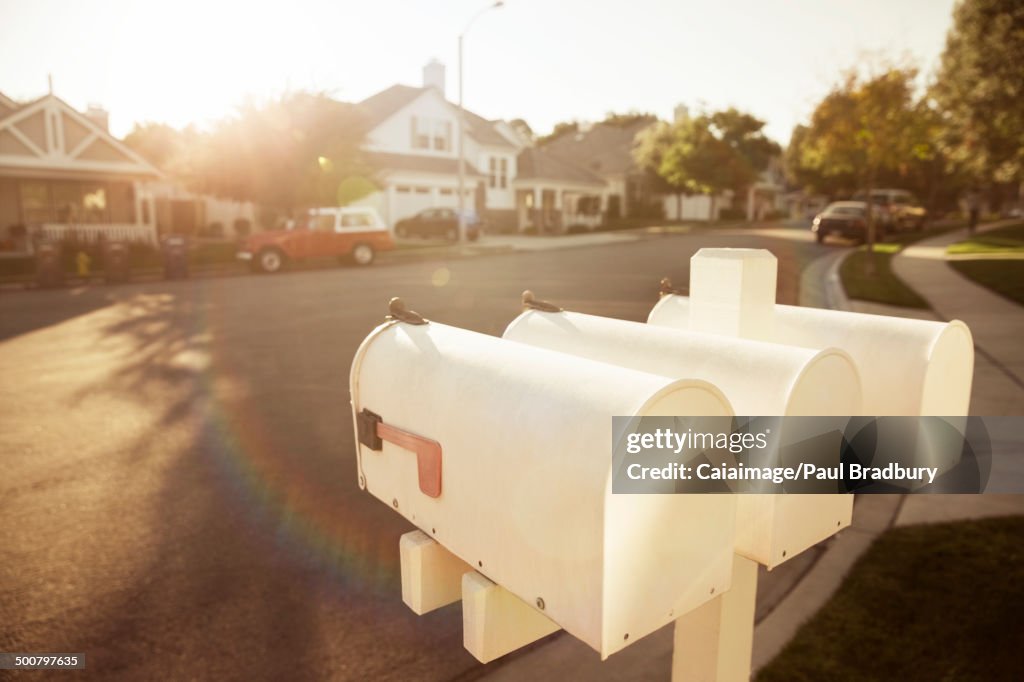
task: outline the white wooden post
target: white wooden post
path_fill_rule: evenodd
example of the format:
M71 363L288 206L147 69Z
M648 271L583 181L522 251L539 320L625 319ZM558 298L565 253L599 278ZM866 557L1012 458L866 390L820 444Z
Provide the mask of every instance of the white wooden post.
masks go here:
M777 277L777 259L769 251L757 249L716 249L702 248L691 258L690 271L691 313L689 324L690 330L758 340L769 339L773 327Z
M421 531L417 530L403 535L400 539L400 555L402 594L403 600L418 616L459 600L462 592L462 575L473 570L470 566Z
M691 314L690 330L751 339L768 339L773 326L777 276L777 260L769 251L750 249L701 249L690 261ZM736 682L749 680L751 662L758 563L734 554L731 587L724 594L677 619L675 627L672 678L673 682Z
M746 681L750 679L758 563L734 554L731 588L720 596L677 619L675 624L671 682L723 682Z
M540 639L560 629L557 624L507 590L492 582L476 571L463 575L462 583L464 647L484 664Z

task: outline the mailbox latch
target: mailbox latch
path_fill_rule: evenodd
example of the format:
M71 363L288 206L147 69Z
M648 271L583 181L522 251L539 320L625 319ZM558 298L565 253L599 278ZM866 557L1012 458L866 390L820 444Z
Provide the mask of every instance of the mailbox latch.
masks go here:
M442 449L439 442L384 423L381 416L364 408L357 416L358 441L376 452L382 450L384 441L413 452L417 458L419 489L427 496L437 498L441 495Z

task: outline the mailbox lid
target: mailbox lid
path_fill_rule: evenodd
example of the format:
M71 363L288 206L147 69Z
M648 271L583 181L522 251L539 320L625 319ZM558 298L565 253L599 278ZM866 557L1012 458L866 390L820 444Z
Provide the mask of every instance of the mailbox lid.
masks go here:
M733 414L721 392L702 381L680 381L542 349L431 322L422 326L392 321L374 330L357 351L350 377L354 412L367 408L380 415L385 422L442 444L442 495L432 499L420 491L412 455L386 441L379 452L357 443L360 480L366 489L487 576L531 605L543 598L547 616L603 654L603 628L607 618L605 550L624 540L607 532L605 512L611 492L612 415L677 414ZM666 543L695 543L685 526L667 524L640 532L659 533ZM719 515L722 524L733 524L734 512ZM711 547L716 562L723 550Z

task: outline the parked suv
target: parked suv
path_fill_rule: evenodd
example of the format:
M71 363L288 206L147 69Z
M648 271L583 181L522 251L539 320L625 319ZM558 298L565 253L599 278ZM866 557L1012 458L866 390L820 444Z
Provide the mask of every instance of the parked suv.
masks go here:
M399 221L395 226L395 233L400 239L413 236L443 238L452 241L457 241L459 236L458 212L450 208L429 208L421 211L411 217ZM479 219L473 211L466 211L466 235L468 240L473 241L478 238L480 230Z
M261 232L249 236L237 255L239 259L249 262L254 270L269 273L279 272L289 262L313 258L332 257L362 266L372 264L376 252L393 249L394 244L388 229L373 208L312 208L288 229Z
M927 219L927 212L909 191L897 189L877 189L870 192L871 202L881 209L881 215L886 228L891 231L912 230L919 230L923 228ZM854 200L865 201L866 196L863 192L854 196Z

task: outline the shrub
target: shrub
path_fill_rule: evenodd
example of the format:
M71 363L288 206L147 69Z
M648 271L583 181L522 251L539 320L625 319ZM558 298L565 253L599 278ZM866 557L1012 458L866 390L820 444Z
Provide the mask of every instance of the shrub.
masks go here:
M746 220L746 212L744 209L730 208L724 208L719 210L718 215L718 220Z

